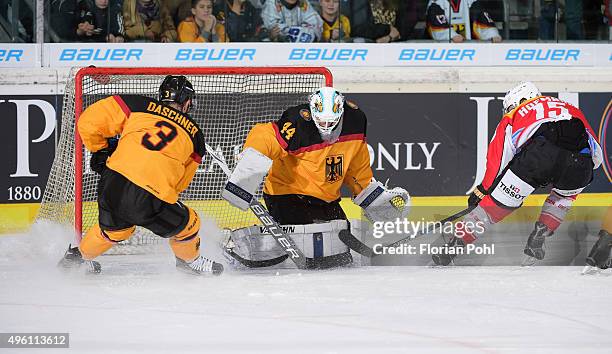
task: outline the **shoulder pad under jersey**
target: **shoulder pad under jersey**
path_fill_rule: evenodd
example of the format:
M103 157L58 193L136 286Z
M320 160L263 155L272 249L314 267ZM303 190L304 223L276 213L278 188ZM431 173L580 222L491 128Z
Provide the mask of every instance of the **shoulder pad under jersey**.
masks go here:
M322 142L321 141L320 135L315 125L312 121L312 116L308 104L302 104L297 106L291 107L284 111L280 119L274 123L277 134L277 138L285 150L289 151L293 151L305 146Z

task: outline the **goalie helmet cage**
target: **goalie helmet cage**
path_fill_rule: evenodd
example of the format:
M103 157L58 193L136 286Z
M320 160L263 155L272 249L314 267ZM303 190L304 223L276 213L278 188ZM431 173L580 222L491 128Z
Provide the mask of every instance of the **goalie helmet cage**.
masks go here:
M159 86L166 75L185 75L192 83L196 91L195 106L189 114L200 125L206 142L223 155L230 168L235 166L235 157L240 151L248 132L254 124L278 119L286 108L307 102L307 96L319 87L333 85L331 72L323 67L316 67L164 68L89 68L72 69L68 78L64 95L60 136L55 156L37 219L73 226L78 243L84 232L97 222L97 183L100 177L90 169L88 164L90 153L86 151L75 128L81 112L94 102L109 96L119 94L134 94L157 98ZM249 211L243 212L220 199L220 192L226 180L225 175L209 156L205 156L191 184L180 196L180 200L204 216L213 219L220 228L236 228L257 224L257 220ZM159 243L162 239L141 228L137 228L135 234L127 241L120 243L121 247L115 247L117 253L133 253L146 252L144 246Z

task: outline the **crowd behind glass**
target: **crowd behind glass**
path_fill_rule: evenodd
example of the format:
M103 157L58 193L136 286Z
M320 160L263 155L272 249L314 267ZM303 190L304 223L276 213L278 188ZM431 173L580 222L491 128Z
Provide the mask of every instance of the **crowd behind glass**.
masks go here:
M611 37L612 13L612 0L44 0L44 42L51 42L296 42L368 42L383 43L422 40L446 42L480 41L499 42L507 40L542 40L546 41L585 40L609 41ZM0 42L36 42L36 0L5 0L0 3Z

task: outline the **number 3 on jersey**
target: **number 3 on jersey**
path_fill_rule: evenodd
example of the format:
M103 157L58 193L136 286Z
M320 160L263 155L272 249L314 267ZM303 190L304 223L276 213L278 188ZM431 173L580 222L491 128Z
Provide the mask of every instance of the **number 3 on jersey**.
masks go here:
M160 140L156 143L151 142L151 136L148 132L144 135L141 142L143 146L150 150L157 151L161 150L178 135L176 127L170 123L163 121L159 121L154 125L160 128L156 135ZM162 128L168 128L168 131ZM167 133L163 132L166 131Z
M286 140L290 140L295 133L296 128L291 128L292 123L290 122L286 122L285 124L284 122L281 132L281 134L285 134L285 136L284 136Z

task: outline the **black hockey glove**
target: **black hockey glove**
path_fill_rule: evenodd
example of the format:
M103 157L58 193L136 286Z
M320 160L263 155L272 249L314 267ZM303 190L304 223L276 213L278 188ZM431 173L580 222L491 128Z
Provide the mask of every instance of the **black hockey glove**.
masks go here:
M478 205L483 198L487 195L487 192L482 185L478 185L474 190L469 196L468 201L468 206L474 208Z
M92 154L90 161L90 166L91 170L101 175L106 167L106 160L110 157L117 147L118 141L116 138L107 139L108 143L107 147L97 151Z

